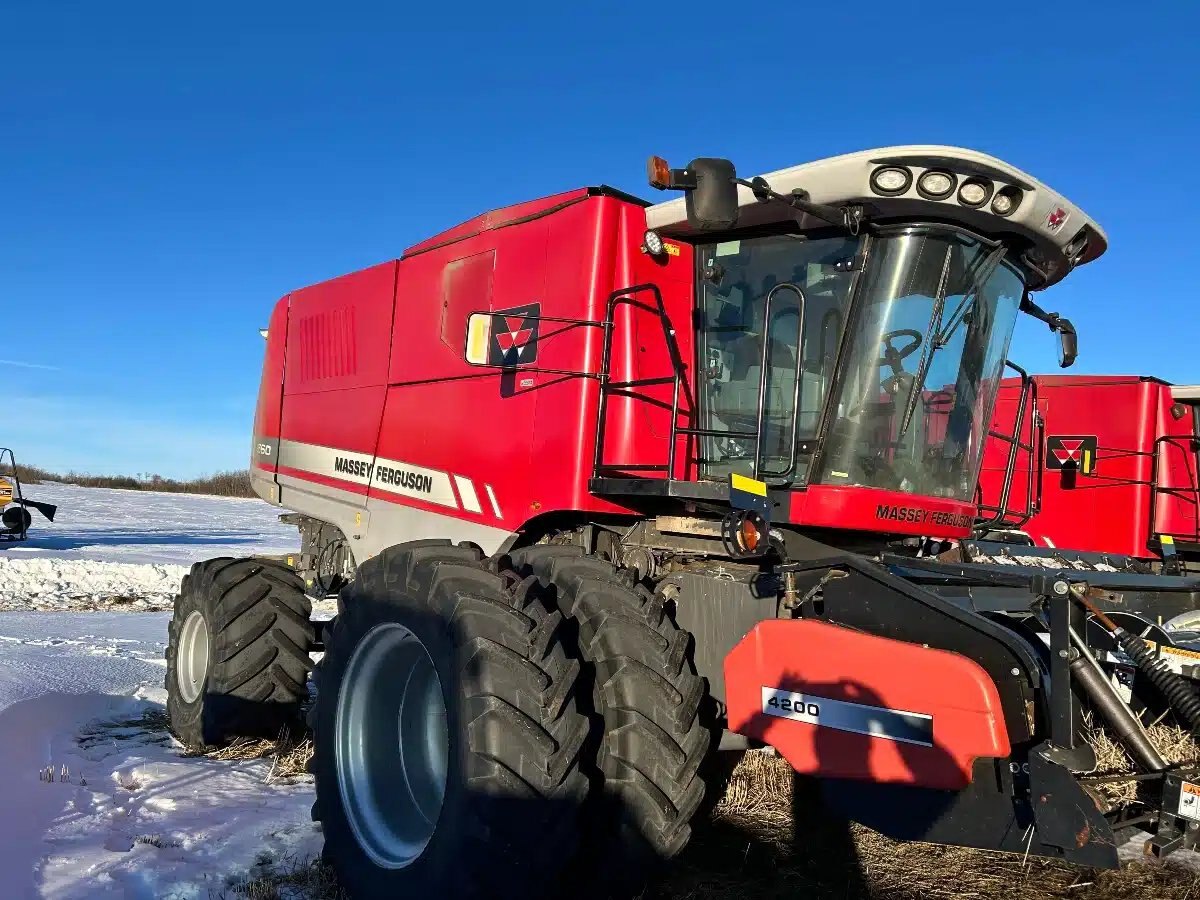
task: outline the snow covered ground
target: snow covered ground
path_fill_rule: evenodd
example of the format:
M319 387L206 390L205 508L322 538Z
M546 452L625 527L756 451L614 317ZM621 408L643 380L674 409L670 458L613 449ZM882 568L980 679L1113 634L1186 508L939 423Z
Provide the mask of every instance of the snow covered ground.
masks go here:
M313 797L307 778L288 784L266 784L267 762L231 762L186 757L163 729L163 654L167 615L108 613L0 613L0 794L6 814L0 817L0 869L5 875L0 895L16 898L126 898L207 897L223 888L227 878L247 874L265 854L275 860L312 857L320 850L320 835L308 816ZM55 781L44 781L39 773L52 769Z
M212 556L295 550L295 530L277 523L277 511L258 501L53 486L30 486L29 496L61 505L57 523L35 520L29 543L0 549L0 608L27 610L0 613L0 896L6 898L208 898L268 860L306 859L319 852L321 840L308 815L313 798L309 779L267 784L267 761L230 762L188 757L164 730L166 613L28 611L39 607L92 609L110 606L131 609L168 606L188 563Z
M279 510L257 500L90 488L53 484L26 486L27 497L58 505L59 511L53 524L35 514L28 541L0 546L0 609L99 609L117 606L133 609L168 609L186 568L198 560L225 555L275 554L297 549L297 530L278 521Z

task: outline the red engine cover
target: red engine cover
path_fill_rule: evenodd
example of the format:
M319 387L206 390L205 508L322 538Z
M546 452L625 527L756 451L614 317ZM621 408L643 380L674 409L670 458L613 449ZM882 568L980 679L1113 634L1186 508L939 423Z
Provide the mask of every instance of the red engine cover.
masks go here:
M973 761L979 757L1005 758L1011 750L996 686L983 667L962 656L815 621L773 620L760 623L728 654L725 664L730 730L772 744L799 773L946 789L961 789L971 782Z

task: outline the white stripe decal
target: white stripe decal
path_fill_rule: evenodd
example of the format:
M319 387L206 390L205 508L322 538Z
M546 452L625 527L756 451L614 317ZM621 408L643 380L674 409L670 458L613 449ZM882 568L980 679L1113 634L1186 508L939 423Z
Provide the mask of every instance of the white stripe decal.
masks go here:
M471 480L462 476L455 474L453 478L462 502L463 508L470 512L477 513L481 513L482 511L474 486Z
M373 490L417 499L454 509L458 506L448 473L400 461L372 457L371 455L284 439L280 441L279 460L280 465L340 480L369 486Z
M487 495L489 499L496 518L502 518L502 514L492 487L490 484L486 484L485 487Z

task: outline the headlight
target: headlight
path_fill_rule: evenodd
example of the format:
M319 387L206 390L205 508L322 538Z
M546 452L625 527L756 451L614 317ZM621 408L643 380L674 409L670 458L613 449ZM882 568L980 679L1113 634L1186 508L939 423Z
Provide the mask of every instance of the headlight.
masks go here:
M1009 186L999 191L992 201L991 208L996 215L1006 217L1012 214L1020 204L1023 197L1022 192L1017 188Z
M992 186L990 182L972 179L963 183L959 190L958 195L959 202L963 205L972 208L982 207L992 193Z
M929 170L922 175L917 184L918 190L926 199L940 200L949 196L953 191L956 181L955 177L947 172L935 170Z
M652 256L661 256L664 252L664 245L661 237L654 230L648 230L644 232L642 250Z
M887 196L893 196L901 194L908 190L912 182L912 174L907 168L887 166L876 169L871 177L871 184L872 190L879 194Z

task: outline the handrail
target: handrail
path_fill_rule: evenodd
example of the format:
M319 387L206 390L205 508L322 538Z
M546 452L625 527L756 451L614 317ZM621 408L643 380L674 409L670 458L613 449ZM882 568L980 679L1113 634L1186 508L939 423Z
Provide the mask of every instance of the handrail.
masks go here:
M603 329L603 341L600 370L597 374L600 388L594 440L593 477L599 477L602 470L631 471L665 471L669 480L674 480L675 476L678 438L680 434L691 434L695 429L678 427L680 410L681 388L686 397L689 413L694 416L695 407L690 393L686 388L686 366L682 358L659 288L651 283L643 283L614 291L606 301L605 319L600 324ZM672 383L671 422L667 462L663 464L635 464L603 463L609 395L629 387L646 386ZM672 365L673 375L620 382L611 381L612 348L616 308L622 305L628 305L650 313L659 319ZM634 294L650 292L655 300L653 305L634 299Z
M987 435L1010 444L998 503L994 504L983 504L981 484L979 507L980 514L974 527L978 530L985 530L1001 525L1019 528L1026 524L1040 509L1042 493L1042 463L1044 423L1037 408L1037 381L1022 368L1007 359L1004 365L1016 372L1020 379L1021 391L1011 436L990 428ZM1029 466L1027 470L1025 509L1020 511L1008 508L1015 473L1017 456L1020 450L1029 452ZM1030 442L1022 441L1026 415L1032 409ZM990 518L983 518L983 512L995 512ZM1035 471L1037 489L1034 493Z
M1156 527L1157 521L1157 503L1159 494L1166 494L1184 499L1179 492L1186 491L1193 496L1185 499L1195 507L1196 528L1192 533L1180 532L1163 532L1173 537L1180 537L1200 543L1200 480L1192 465L1195 436L1186 437L1178 435L1162 435L1156 437L1150 454L1151 458L1150 494L1149 539L1160 533ZM1189 483L1187 487L1165 486L1160 485L1159 444L1179 446L1182 451Z
M755 453L752 466L753 477L757 479L761 476L785 476L793 472L796 460L798 439L799 409L803 371L803 341L806 304L806 296L800 287L790 282L783 282L772 287L765 299L764 319L757 415ZM795 363L796 367L791 412L791 438L788 449L788 464L782 471L764 471L760 469L764 436L770 353L770 333L772 324L770 316L772 300L779 291L785 289L793 291L798 297L798 321Z

